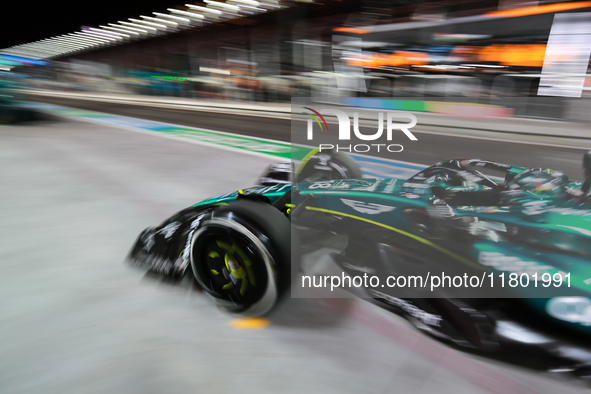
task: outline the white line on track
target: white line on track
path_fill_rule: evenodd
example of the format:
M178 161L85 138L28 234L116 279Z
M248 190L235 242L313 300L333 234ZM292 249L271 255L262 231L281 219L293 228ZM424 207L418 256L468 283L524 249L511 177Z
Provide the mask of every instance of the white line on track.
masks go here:
M142 106L189 110L190 109L200 111L241 116L248 116L287 120L291 120L291 115L272 115L267 113L249 112L239 112L242 111L257 111L245 109L231 110L220 109L219 107L197 106L177 104L159 103L152 104L147 102L100 98L92 98L76 97L76 98L87 101L119 103ZM588 143L587 147L531 141L524 141L501 138L458 134L443 132L420 130L412 130L418 133L444 136L454 138L460 138L512 143L528 145L533 145L582 150L591 150L591 139L582 139L581 143ZM541 135L525 133L517 133L507 132L514 135L523 136L538 136L546 138L569 138L553 135ZM474 129L475 130L490 133L495 133L495 131ZM68 98L67 96L51 95L44 95L51 97L63 97ZM212 131L219 132L221 131L202 129L205 131ZM327 123L334 124L339 123L328 121ZM174 125L181 127L191 127L187 126ZM269 141L280 142L280 141L269 140ZM440 128L445 126L436 126Z
M459 135L450 133L430 131L418 130L412 130L414 134L414 132L426 134L440 135L455 138L459 138L474 139L501 142L531 145L545 146L565 148L571 149L586 150L591 150L591 140L581 140L589 144L588 147L575 146L569 145L548 143L544 142L530 141L524 141L489 137L466 135ZM538 136L546 138L561 138L556 136L534 135L533 134L530 136ZM530 135L528 134L518 134L524 136ZM484 131L493 133L495 131ZM568 137L561 137L566 138Z
M264 158L279 158L276 155L264 153L221 145L179 136L171 135L164 132L160 132L152 130L147 130L119 124L112 122L105 122L98 119L51 113L54 115L71 120L75 120L112 127L158 137L185 142L237 153L241 153ZM237 136L243 138L248 136L208 129L191 127L159 122L154 123L160 123L164 126L178 127L182 128L199 130L224 134L230 136ZM117 117L122 117L145 121L145 119L138 118L127 116L112 115L95 111L87 111ZM284 142L254 137L254 139L285 144ZM78 110L76 108L68 107L63 108Z
M275 155L257 152L215 144L183 137L168 134L164 132L143 129L116 123L117 122L106 122L99 119L79 116L72 116L60 114L58 116L68 119L78 120L96 124L112 126L122 129L155 136L211 147L234 152L238 152L266 158L272 157L279 158ZM193 129L197 131L202 131L222 134L235 137L244 138L251 138L273 143L286 144L291 144L288 142L266 138L256 137L223 131L163 122L155 121L129 116L114 115L97 111L83 110L83 111L106 115L108 116L133 119L142 122L151 122L162 125L164 127L177 127L185 129ZM424 164L385 158L370 156L370 158L381 161L397 164L425 167ZM72 107L59 106L74 110L80 110ZM315 147L296 144L299 146L304 146L312 149ZM361 155L352 155L361 157Z
M266 158L273 158L286 161L289 160L270 153L264 153L251 150L232 147L199 140L152 130L147 130L126 125L115 122L103 121L100 119L78 116L60 115L59 116L69 119L76 119L96 124L105 125L149 135L153 135L174 140L196 144L235 153L239 153ZM130 116L114 115L97 111L83 110L90 113L104 114L111 119L122 118L132 119L140 122L145 122L159 124L165 127L177 127L183 129L216 133L238 138L251 138L255 140L280 144L291 144L288 142L271 139L244 135L236 133L210 129L156 121L148 120ZM437 132L413 130L415 132L420 133L440 135L459 138L465 138L513 143L568 148L568 149L587 150L590 148L577 146L561 145L539 142L514 141L505 139L491 138L479 136L459 136L441 132ZM394 165L425 167L425 164L371 156L353 155L354 157L366 158L384 163L390 163ZM367 176L372 177L393 177L390 170L386 173L376 173L375 170L362 165ZM74 110L79 110L71 107L57 106ZM395 178L404 177L402 173L398 174ZM412 169L404 168L405 174Z

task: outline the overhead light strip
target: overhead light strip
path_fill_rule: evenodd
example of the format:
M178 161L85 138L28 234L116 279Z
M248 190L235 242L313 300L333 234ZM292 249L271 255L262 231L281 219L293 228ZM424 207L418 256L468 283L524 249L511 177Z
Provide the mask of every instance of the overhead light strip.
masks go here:
M184 4L189 8L205 12L212 13L216 15L218 15L222 14L222 11L205 7L198 6L191 4Z
M174 13L176 13L187 16L199 19L203 19L205 18L203 15L190 12L186 11L179 10L175 9L167 9L170 11Z
M163 18L168 18L179 22L190 23L191 21L190 19L186 18L184 18L168 14L158 13L160 12L155 12L152 14L159 16Z

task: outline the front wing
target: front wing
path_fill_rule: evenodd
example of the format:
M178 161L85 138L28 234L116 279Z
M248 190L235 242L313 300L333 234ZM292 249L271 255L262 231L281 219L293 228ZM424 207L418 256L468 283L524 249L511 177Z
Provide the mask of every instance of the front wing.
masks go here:
M127 258L128 262L132 265L156 273L174 277L181 277L190 263L190 247L192 235L203 217L211 210L213 206L197 206L188 208L176 214L158 226L145 229L138 237Z

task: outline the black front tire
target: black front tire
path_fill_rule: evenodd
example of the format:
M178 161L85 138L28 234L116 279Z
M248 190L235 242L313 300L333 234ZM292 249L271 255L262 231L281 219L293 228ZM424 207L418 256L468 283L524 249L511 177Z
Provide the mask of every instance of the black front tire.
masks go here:
M191 254L191 265L195 278L204 291L210 295L223 310L245 316L261 316L271 311L288 288L291 280L291 224L287 217L270 204L262 201L240 199L228 205L218 207L204 218L192 239Z

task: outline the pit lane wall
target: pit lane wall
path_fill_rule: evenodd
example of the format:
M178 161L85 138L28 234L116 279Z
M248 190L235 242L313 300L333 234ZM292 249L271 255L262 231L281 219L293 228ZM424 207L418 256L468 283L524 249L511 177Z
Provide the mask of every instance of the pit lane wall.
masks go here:
M344 105L353 107L392 110L397 110L448 115L459 117L474 118L507 118L513 116L514 109L496 105L467 103L412 100L386 99L364 98L343 98L339 101Z
M182 126L166 123L71 108L51 104L31 103L27 107L43 110L55 116L74 118L88 122L101 124L136 131L153 133L165 138L180 139L187 142L214 147L220 149L255 155L270 156L275 158L277 162L286 162L293 158L295 160L302 160L310 151L311 147L301 146L293 146L291 143L260 138L243 136L235 134L200 128ZM365 177L370 178L378 177L407 179L426 166L419 164L353 154L354 158L358 163Z
M415 114L419 120L417 129L441 130L447 132L472 132L476 131L499 132L500 138L506 133L586 139L590 138L587 122L571 119L571 121L516 117L511 109L500 106L475 104L458 102L357 98L342 98L328 101L318 100L323 107L355 106L377 111L385 109L392 110L401 110ZM192 99L188 98L107 93L63 91L36 89L20 90L32 99L44 97L59 97L80 100L115 103L190 110L229 112L266 116L272 116L289 118L291 113L290 103L272 103L203 99ZM591 108L580 107L578 112L582 111L591 116ZM368 119L375 121L375 116Z

